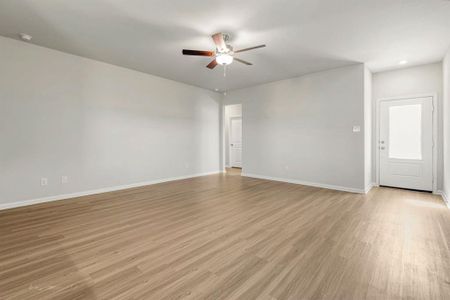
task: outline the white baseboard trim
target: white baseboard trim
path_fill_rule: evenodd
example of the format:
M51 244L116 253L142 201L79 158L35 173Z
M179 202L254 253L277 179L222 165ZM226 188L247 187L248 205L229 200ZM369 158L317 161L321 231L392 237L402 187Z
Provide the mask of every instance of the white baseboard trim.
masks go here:
M200 173L182 176L161 179L149 181L116 186L97 189L80 192L51 196L33 199L14 202L10 203L0 204L0 210L2 210L25 206L42 203L55 201L68 199L97 194L139 187L172 181L180 180L223 173L223 171L214 171L212 172Z
M375 186L374 183L369 183L366 187L364 192L365 194L369 193L371 189Z
M253 178L277 181L296 184L315 187L335 190L347 192L364 194L366 193L364 189L361 189L345 187L333 185L304 181L297 180L284 178L274 177L255 174L247 173L242 173L241 176Z
M440 191L438 191L434 194L440 195L445 203L450 210L450 202L448 197L444 191L438 190Z

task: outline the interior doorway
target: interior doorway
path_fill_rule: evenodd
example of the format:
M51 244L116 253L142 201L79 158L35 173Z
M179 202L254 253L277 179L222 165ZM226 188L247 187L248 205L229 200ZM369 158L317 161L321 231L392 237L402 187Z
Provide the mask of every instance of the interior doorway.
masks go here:
M230 157L229 156L230 163L230 167L235 168L242 168L242 117L230 117L229 135L229 139L230 143L229 147Z
M225 140L224 144L225 160L225 165L227 172L231 172L235 173L241 169L243 164L242 157L243 159L242 150L243 139L242 130L242 104L236 104L234 105L226 105L224 108L224 129L225 127L224 134Z
M393 99L380 101L379 110L379 137L378 141L379 167L379 185L426 191L433 191L433 161L434 151L433 147L434 143L433 130L433 97L417 97L413 98Z

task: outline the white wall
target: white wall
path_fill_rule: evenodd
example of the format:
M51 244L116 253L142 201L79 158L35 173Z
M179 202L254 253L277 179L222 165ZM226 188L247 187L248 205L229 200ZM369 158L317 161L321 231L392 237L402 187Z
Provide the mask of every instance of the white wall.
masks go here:
M0 206L5 207L19 201L61 194L73 193L115 186L216 171L220 171L220 107L221 95L202 89L111 65L0 37ZM48 177L49 185L44 187L40 186L40 177ZM69 176L69 183L61 184L62 175Z
M230 166L230 149L229 144L230 146L229 137L229 131L230 119L234 117L242 117L242 105L240 104L236 104L234 105L229 105L225 106L225 122L224 126L225 130L225 161L225 166Z
M444 139L443 144L444 144L443 157L444 161L443 182L443 188L444 196L447 200L447 204L450 206L450 155L450 50L446 56L444 60L443 67L443 88L444 92L443 103L444 110L443 111L443 135Z
M437 185L439 190L442 186L443 158L442 147L443 149L442 136L442 64L439 63L430 64L390 71L377 73L373 74L373 124L374 122L372 136L373 166L372 177L376 180L376 148L377 144L376 137L376 128L375 124L376 120L377 101L384 98L391 98L423 94L436 94L437 98L438 112L438 124L437 133L438 137L437 144L438 151L437 164Z
M365 187L366 191L370 190L373 182L372 177L372 73L366 66L364 69L364 144L365 150L364 154L365 182Z
M276 178L294 182L319 184L319 185L358 191L365 191L364 134L364 66L359 64L351 66L325 71L304 76L229 92L224 99L225 104L243 103L243 172L255 176ZM353 124L361 126L361 133L352 133Z

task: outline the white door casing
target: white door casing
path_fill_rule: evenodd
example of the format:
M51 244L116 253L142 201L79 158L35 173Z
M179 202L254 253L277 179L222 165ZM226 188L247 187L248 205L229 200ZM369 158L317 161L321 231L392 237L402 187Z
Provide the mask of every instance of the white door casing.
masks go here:
M231 117L230 120L229 132L230 134L229 138L230 144L230 167L242 167L242 117Z
M380 102L379 151L380 185L420 190L433 191L433 97L421 97L415 98L386 101Z

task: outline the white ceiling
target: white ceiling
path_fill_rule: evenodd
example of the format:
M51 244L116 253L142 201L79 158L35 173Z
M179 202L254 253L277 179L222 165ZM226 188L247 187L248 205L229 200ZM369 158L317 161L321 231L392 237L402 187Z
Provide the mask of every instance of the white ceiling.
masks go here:
M0 0L0 35L17 38L19 33L24 32L33 36L32 43L122 66L209 89L229 90L282 79L363 61L375 72L399 67L398 62L405 59L412 65L439 61L450 46L450 1L442 0L237 0L82 0L71 1L50 0ZM210 35L216 32L229 32L232 36L232 44L236 49L265 43L268 47L239 54L240 58L253 62L254 67L235 63L228 67L225 79L222 66L212 70L205 68L211 58L182 56L181 49L214 49Z

